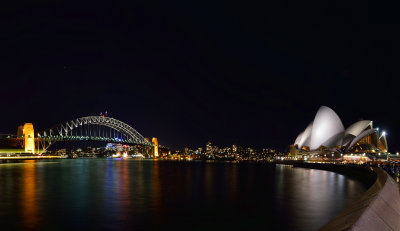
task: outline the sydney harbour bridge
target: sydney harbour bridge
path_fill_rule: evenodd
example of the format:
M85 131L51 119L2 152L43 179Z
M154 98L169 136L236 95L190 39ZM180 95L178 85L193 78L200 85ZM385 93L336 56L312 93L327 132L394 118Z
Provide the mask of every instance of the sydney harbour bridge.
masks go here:
M32 123L27 123L18 127L18 133L16 137L10 137L4 138L7 140L21 143L25 148L25 152L30 153L35 153L40 154L46 152L50 146L56 142L63 141L102 141L114 143L130 144L137 145L154 146L154 156L158 157L158 143L157 138L153 138L151 142L143 136L131 126L115 118L103 116L87 116L63 122L56 125L43 131L36 133L34 131Z

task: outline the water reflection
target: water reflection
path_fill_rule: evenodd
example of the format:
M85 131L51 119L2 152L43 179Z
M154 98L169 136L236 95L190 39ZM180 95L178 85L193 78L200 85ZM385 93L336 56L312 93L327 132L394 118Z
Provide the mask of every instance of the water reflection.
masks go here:
M162 200L161 184L160 179L160 173L159 164L161 164L157 161L153 163L152 174L152 178L151 183L152 181L152 187L151 192L153 192L152 202L151 204L154 209L153 210L153 215L159 215L156 212L161 210L162 204L161 202Z
M228 182L228 188L229 186L228 192L230 203L235 203L236 200L238 195L237 196L238 178L238 173L237 164L232 164L228 166L230 167L226 167L226 182Z
M293 227L299 227L295 230L309 230L309 227L321 227L337 214L347 205L353 200L362 194L365 190L359 190L362 186L360 183L333 172L311 169L294 168L290 166L278 165L275 170L279 172L278 177L279 180L276 185L277 195L284 194L278 208L284 208L291 212L289 215L294 221Z
M127 160L82 159L78 160L61 160L55 164L46 164L42 162L27 161L22 164L0 165L0 226L6 230L153 230L165 229L184 230L190 229L201 230L251 230L255 229L288 230L315 230L332 217L365 190L362 185L341 175L325 171L294 168L287 166L272 166L256 164L145 161Z
M26 229L32 229L37 228L39 223L39 219L37 215L38 213L37 197L36 172L36 166L34 160L26 160L22 166L22 171L21 198L20 202L22 217L21 221Z
M129 219L129 210L131 207L131 193L130 178L128 162L126 161L120 161L118 164L118 168L120 169L119 174L119 187L121 192L118 192L119 198L120 196L119 201L120 199L122 204L121 207L122 207L121 214L123 220L125 220Z

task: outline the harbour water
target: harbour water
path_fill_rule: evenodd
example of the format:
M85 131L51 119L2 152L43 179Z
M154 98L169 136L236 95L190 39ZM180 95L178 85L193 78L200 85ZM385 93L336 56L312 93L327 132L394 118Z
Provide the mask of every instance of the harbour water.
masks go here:
M65 160L41 161L28 160L17 163L0 164L0 226L2 230L317 230L363 193L367 190L361 183L336 173L319 170L296 168L289 166L248 163L200 162L176 162L143 160L79 159Z

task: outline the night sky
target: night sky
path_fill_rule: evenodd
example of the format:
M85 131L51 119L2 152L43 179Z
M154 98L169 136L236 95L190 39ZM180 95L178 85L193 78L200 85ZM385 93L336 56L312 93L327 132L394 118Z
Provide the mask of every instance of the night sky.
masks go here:
M313 118L320 105L325 105L335 110L346 127L360 119L373 119L374 125L388 132L389 152L400 151L400 127L398 110L400 65L400 31L397 7L388 5L372 5L364 1L263 1L259 3L247 1L156 1L64 1L37 1L23 2L0 6L0 38L1 114L0 133L16 133L18 124L32 122L38 132L63 121L83 116L96 115L105 110L112 116L131 125L146 137L158 137L160 144L175 148L204 146L208 140L219 146L235 144L257 147L273 147L284 151Z

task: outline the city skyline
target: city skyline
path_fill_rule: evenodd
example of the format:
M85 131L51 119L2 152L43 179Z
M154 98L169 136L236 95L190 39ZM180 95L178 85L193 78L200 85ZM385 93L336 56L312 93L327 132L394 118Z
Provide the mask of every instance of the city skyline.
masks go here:
M0 97L1 101L0 126L0 226L5 230L231 230L327 231L336 230L400 230L400 123L398 117L400 62L400 33L397 6L364 1L185 1L181 0L163 1L79 1L5 1L0 8Z
M344 4L348 8L311 8L299 5L294 8L276 3L260 3L253 5L234 3L216 4L206 1L201 4L175 2L154 4L149 2L135 3L92 4L88 3L54 5L46 1L24 8L14 4L3 8L5 26L2 34L0 74L6 81L0 95L4 99L0 132L15 133L15 124L33 123L38 130L46 129L61 122L83 116L97 115L107 110L111 116L131 124L145 136L158 137L160 143L173 148L197 147L211 140L223 146L233 143L258 147L270 146L284 151L321 105L327 105L340 114L345 127L362 118L380 122L376 126L387 131L391 151L399 151L400 145L396 142L400 129L396 114L398 62L397 30L389 24L384 30L370 25L371 21L379 24L383 14L380 8L374 8L373 14L365 14L363 4ZM332 15L343 15L340 20Z

